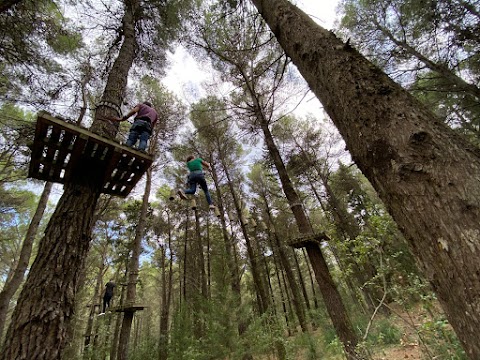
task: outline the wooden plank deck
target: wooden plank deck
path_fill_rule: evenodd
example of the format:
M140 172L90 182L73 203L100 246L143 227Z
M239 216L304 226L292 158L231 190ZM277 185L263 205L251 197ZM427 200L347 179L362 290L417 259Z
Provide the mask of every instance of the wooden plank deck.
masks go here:
M105 168L105 173L102 192L106 194L111 194L123 197L127 196L153 162L152 157L139 151L98 135L85 129L56 118L45 112L40 112L37 116L36 129L28 176L32 178L59 183L66 183L70 181L76 165L80 160L91 159Z
M296 248L300 248L304 247L308 244L312 243L320 245L322 241L328 241L329 239L327 235L323 233L313 233L315 234L311 234L301 235L295 238L287 240L287 244L292 247Z
M140 311L144 310L147 306L146 305L138 304L126 304L122 306L112 307L111 310L113 312L133 312Z

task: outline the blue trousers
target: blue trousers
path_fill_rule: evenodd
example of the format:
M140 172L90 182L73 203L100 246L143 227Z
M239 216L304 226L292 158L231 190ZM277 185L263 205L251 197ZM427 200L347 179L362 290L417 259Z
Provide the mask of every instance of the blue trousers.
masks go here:
M136 143L138 139L139 141L138 150L146 150L147 146L147 142L150 137L151 131L143 124L146 123L142 120L136 120L133 124L129 132L129 134L126 145L132 148Z
M196 193L197 185L198 183L202 189L205 194L206 199L209 205L213 204L206 182L203 172L202 173L198 172L191 172L188 177L188 184L190 187L183 192L186 194L192 194L192 195Z

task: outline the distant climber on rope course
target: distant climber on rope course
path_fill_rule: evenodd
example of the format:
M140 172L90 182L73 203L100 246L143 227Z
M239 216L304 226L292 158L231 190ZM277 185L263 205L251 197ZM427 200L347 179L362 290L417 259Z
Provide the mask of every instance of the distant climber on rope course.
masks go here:
M146 153L147 143L152 133L152 131L158 119L158 115L150 102L146 101L145 102L138 104L125 115L121 118L111 118L115 121L125 121L133 115L136 114L134 121L130 129L128 138L126 144L129 147L133 147L139 139L138 150Z
M186 160L187 166L190 172L188 176L188 184L189 188L185 190L178 190L178 194L182 199L186 200L187 198L186 194L190 194L192 195L196 193L197 183L202 189L205 194L206 199L209 205L209 208L215 210L215 205L214 205L209 192L205 178L203 168L202 166L206 167L211 172L211 167L209 163L200 158L196 158L192 155L189 155Z
M106 283L105 288L103 299L103 309L101 313L98 315L104 315L107 307L110 308L110 302L113 296L116 285L113 281L113 279L110 280L110 281Z

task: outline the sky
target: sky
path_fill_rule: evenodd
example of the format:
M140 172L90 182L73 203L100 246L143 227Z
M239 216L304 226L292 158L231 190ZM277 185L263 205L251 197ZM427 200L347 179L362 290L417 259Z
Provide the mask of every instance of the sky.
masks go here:
M182 47L178 47L175 53L169 55L169 60L172 66L167 70L165 78L161 81L168 89L176 94L181 100L187 104L191 104L197 101L200 97L208 95L205 84L213 84L218 83L218 75L212 74L212 72L204 71L205 64L199 65L195 59ZM321 26L327 29L332 29L335 21L335 10L340 0L298 0L297 5L311 17L316 22ZM313 93L309 93L300 104L293 102L288 110L293 109L293 114L300 117L304 117L311 114L317 118L321 127L325 127L328 132L336 134L336 130L328 119L321 104ZM262 155L262 147L252 147L243 170L248 171L248 165L255 162L257 157ZM300 95L297 100L300 101Z
M171 65L166 74L166 76L162 81L170 91L174 92L178 97L187 103L190 103L196 100L192 95L192 88L194 95L206 90L202 90L202 83L209 82L209 74L201 69L195 59L187 53L183 47L178 47L174 54L169 54L168 59ZM316 22L323 27L328 29L332 29L335 19L335 10L340 0L297 0L297 6L304 11ZM297 108L297 114L303 116L310 112L321 112L321 105L315 97L312 95L306 97L305 101Z
M186 104L190 104L195 101L201 96L206 95L204 84L217 82L215 76L208 72L202 70L197 61L180 45L175 52L168 55L168 60L170 65L166 72L166 77L161 80L163 84ZM323 27L328 29L332 29L335 19L335 10L340 0L297 0L296 5L304 11L316 22ZM310 113L321 119L326 118L321 104L313 94L309 94L295 110L295 115L304 116ZM142 185L136 187L132 193L133 197L142 189ZM61 192L56 190L58 198Z
M339 0L298 0L297 5L300 8L304 11L322 26L328 29L332 28L335 18L335 9L339 2Z

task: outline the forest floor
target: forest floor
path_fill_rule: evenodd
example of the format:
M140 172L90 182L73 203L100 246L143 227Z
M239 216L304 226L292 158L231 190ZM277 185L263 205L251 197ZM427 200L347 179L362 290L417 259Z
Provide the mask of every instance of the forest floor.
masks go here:
M386 348L376 352L373 357L374 360L422 360L422 355L420 347L417 345L400 345L390 348Z
M391 308L393 313L390 317L395 325L399 328L402 333L400 344L396 345L392 345L381 349L375 349L373 352L373 360L420 360L423 358L421 346L419 344L419 340L418 335L415 330L419 328L426 319L427 315L425 311L419 307L415 308L408 312L398 306L392 305Z
M390 304L391 314L388 318L388 322L400 332L400 339L396 344L384 345L377 345L369 349L373 360L421 360L429 358L436 358L430 353L425 353L425 347L420 343L419 335L422 331L421 329L428 323L433 321L429 313L420 306L415 307L407 311L400 306L394 304ZM337 352L337 354L324 355L319 359L326 360L344 360L344 356ZM307 355L306 352L301 350L294 359L297 360L303 360L312 359L312 357ZM377 322L386 321L385 317L379 316L374 319L374 324ZM322 338L322 331L316 331L315 338ZM434 312L440 311L439 307L438 309L433 309Z

